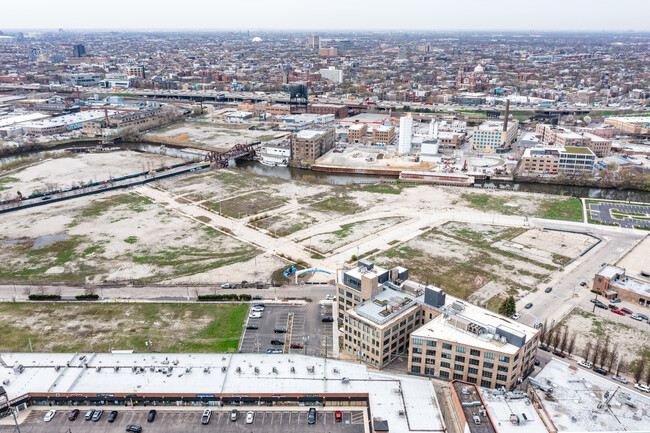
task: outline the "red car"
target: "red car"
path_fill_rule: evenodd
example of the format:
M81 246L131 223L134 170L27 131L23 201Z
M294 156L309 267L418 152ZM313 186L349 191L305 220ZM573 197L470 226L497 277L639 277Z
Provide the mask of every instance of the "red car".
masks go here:
M337 411L339 410L335 411L335 422L342 422L342 416L341 411Z
M292 342L290 345L291 348L300 349L304 348L302 343Z
M619 315L625 316L625 313L622 311L618 309L613 309L610 311Z
M622 308L619 310L626 314L632 314L634 313L630 310L626 308Z
M68 418L71 422L72 421L76 420L80 412L79 409L73 409L69 414Z

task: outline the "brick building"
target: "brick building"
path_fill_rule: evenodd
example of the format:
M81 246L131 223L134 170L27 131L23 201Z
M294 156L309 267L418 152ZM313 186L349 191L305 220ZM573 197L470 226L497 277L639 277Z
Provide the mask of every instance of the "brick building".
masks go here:
M334 114L336 119L346 118L348 115L348 107L344 105L320 104L309 104L306 109L306 113L313 114Z
M293 160L309 160L313 161L333 148L335 140L335 128L325 127L316 129L307 129L296 132L291 135L291 148Z

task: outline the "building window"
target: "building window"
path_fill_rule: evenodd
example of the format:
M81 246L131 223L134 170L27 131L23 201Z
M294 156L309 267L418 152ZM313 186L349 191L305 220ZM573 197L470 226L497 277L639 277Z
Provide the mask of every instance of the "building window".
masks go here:
M432 350L426 350L426 355L429 356L434 356L435 358L436 354L436 351Z
M495 359L495 355L494 353L486 352L485 351L484 356L487 359L493 360Z
M442 348L446 350L452 350L452 345L448 343L442 343Z
M412 363L421 363L422 360L421 357L412 357Z
M446 362L441 362L440 365L443 368L450 368L450 363Z
M507 380L507 376L505 375L497 374L497 380L500 381L506 382Z
M500 365L498 365L498 371L507 372L508 372L509 369L508 366Z
M467 377L467 382L475 384L477 383L477 378L473 377Z
M421 338L413 338L413 345L422 345L423 341Z
M443 378L448 379L449 377L449 372L444 371L440 371L439 374L441 378Z
M415 366L415 365L411 367L411 372L414 373L418 374L421 373L421 367L419 366Z
M478 366L480 363L478 359L476 359L470 358L469 360L469 364L472 365Z
M464 356L456 355L455 358L455 362L461 363L465 363L465 358Z
M475 356L480 357L480 352L479 350L471 349L470 350L470 354L471 356Z
M460 372L464 371L464 367L465 366L461 365L456 364L455 366L454 364L454 370L457 371L462 371Z
M482 377L489 378L491 379L493 377L493 373L492 372L484 371L482 373Z
M441 358L446 359L451 359L452 357L450 353L442 352L441 353Z
M471 374L478 375L478 369L470 367L468 369L468 374Z
M483 387L487 388L491 388L491 381L483 380L481 380L481 382L480 386Z
M457 346L456 348L456 352L461 353L466 353L466 349L465 347Z
M414 354L422 354L422 349L417 347L413 347L412 349Z
M436 341L434 340L428 340L426 345L429 347L436 347Z
M508 363L510 362L510 358L506 356L503 355L499 355L499 362Z
M430 358L426 358L425 360L425 364L428 365L435 365L435 359Z
M464 378L464 376L462 374L454 373L453 378L457 380L463 380Z
M354 296L354 300L357 302L361 302L361 298L359 296L355 295Z

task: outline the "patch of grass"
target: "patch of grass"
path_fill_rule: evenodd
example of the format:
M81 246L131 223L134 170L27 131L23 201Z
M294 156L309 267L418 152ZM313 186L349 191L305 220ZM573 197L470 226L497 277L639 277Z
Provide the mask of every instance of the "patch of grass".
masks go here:
M568 264L572 260L571 257L566 256L554 253L552 253L552 258L553 262L561 266Z
M556 200L545 200L540 204L539 209L541 213L541 217L547 219L574 221L580 222L583 219L582 204L581 200L576 198L570 198L572 199Z
M268 192L260 191L222 201L211 205L213 209L233 218L239 218L256 214L282 206L287 202L287 198L270 195Z
M130 236L126 238L125 237L124 242L131 244L135 244L137 241L138 240L136 236Z
M139 213L145 211L145 206L153 204L150 200L141 196L131 193L107 198L95 200L83 209L81 216L85 218L97 217L107 212L115 207L122 206L127 206L129 210Z
M2 186L10 183L18 182L20 180L19 179L12 177L3 177L5 178L0 178L0 191L2 191L6 189L6 188Z
M7 320L0 321L0 352L28 352L30 338L35 350L45 352L107 352L109 337L113 348L147 352L145 341L149 339L153 342L153 351L165 353L198 352L232 352L236 351L248 308L246 304L163 304L157 303L135 304L48 304L2 303L0 307L0 315ZM27 323L22 319L28 315L32 319ZM62 326L52 326L56 323Z
M331 212L347 215L363 211L365 209L358 204L354 198L346 195L336 197L331 197L327 199L319 201L310 205L310 208L318 211Z
M357 187L358 190L368 192L382 194L388 194L399 195L406 186L407 185L401 185L383 184L368 184L361 186Z

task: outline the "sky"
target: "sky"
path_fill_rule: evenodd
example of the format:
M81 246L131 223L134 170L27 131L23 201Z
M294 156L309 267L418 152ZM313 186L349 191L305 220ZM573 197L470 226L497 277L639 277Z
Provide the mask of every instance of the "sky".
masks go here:
M650 0L411 0L403 2L392 0L99 0L3 0L0 9L0 30L21 29L52 29L177 30L294 30L298 31L353 30L440 30L589 31L650 31Z

